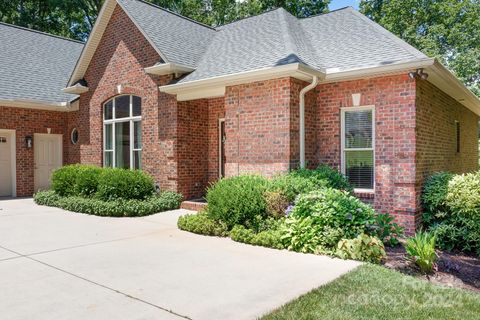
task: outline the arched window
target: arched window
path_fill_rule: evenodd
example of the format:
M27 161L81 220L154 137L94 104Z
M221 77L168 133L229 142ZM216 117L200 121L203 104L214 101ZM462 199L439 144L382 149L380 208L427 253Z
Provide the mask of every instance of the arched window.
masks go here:
M136 96L128 95L122 95L114 98L105 103L103 109L103 145L104 155L103 162L105 167L113 167L135 169L141 169L141 163L142 138L141 129L141 98Z

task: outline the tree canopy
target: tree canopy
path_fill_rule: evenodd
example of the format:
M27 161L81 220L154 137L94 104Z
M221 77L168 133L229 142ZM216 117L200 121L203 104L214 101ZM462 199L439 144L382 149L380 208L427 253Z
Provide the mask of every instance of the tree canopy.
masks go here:
M480 0L361 0L360 5L361 12L387 29L428 55L438 58L476 93L480 97ZM85 41L92 28L104 0L0 0L0 21ZM258 14L277 7L282 7L297 17L306 17L328 11L329 0L146 0L167 9L211 26L217 26L242 18Z
M360 5L360 11L370 18L429 56L436 57L451 70L475 93L480 97L480 0L363 0Z

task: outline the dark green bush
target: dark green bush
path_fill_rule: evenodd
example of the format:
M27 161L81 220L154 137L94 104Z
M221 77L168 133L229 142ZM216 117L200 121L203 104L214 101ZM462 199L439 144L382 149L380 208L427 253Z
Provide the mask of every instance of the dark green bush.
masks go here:
M155 187L153 178L144 172L139 170L129 170L117 168L103 168L99 178L98 190L95 197L105 201L120 199L132 199L141 200L149 198L155 193Z
M405 230L401 226L394 222L394 217L387 213L378 213L375 217L375 223L369 227L369 233L378 238L386 245L394 246L399 244L399 238L403 236Z
M448 191L448 185L450 181L454 176L454 174L446 172L440 172L429 177L425 182L421 199L424 211L423 218L424 223L429 224L440 221L449 214L449 210L447 206L446 199Z
M76 196L70 196L62 197L52 190L48 191L40 191L34 195L34 201L38 204L58 207L66 210L83 213L104 216L113 216L117 217L132 216L142 216L168 210L175 209L179 207L182 196L173 192L165 192L150 197L144 200L134 200L136 199L127 200L119 199L111 201L105 201L93 198L87 198Z
M55 170L52 174L52 188L57 194L61 196L65 196L74 195L76 192L75 187L78 174L82 166L77 164L73 165L69 165L61 167Z
M224 221L230 229L237 224L256 229L261 220L266 216L266 203L264 194L268 186L268 180L260 176L254 175L242 175L234 177L221 179L207 190L206 198L208 203L207 212L211 219Z
M230 236L232 240L239 242L258 246L262 246L277 249L284 249L281 238L282 235L280 231L275 229L262 231L256 234L252 229L248 229L241 225L236 225L230 232Z
M227 225L223 222L209 218L205 213L197 213L199 214L187 215L179 217L177 224L178 228L182 230L204 235L216 236L223 237L228 236L228 230Z
M86 197L90 197L94 195L97 191L99 182L99 177L103 169L99 167L95 166L87 165L79 165L76 174L74 190L76 195L78 195Z
M274 177L271 181L269 187L269 191L279 193L285 196L289 203L293 203L295 199L299 194L306 193L325 187L329 184L327 180L318 180L304 173L300 174L296 171L292 171L287 174L281 174Z
M422 202L424 210L423 217L423 225L425 229L434 233L436 237L436 245L441 249L450 251L457 250L467 253L473 253L480 255L480 172L461 175L456 175L449 173L441 172L434 175L426 180L422 195Z
M352 193L353 192L353 188L346 177L338 171L334 169L327 165L321 165L314 170L303 169L292 171L293 174L297 176L307 178L313 181L320 187L324 186L340 190L343 190ZM326 180L326 185L324 184Z

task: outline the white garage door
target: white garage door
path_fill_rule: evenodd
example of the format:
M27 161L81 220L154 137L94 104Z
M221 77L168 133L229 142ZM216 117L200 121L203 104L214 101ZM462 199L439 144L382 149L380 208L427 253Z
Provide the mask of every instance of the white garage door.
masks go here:
M14 188L15 184L14 182L15 174L14 169L15 159L15 146L14 135L13 131L9 130L0 130L0 197L14 196Z

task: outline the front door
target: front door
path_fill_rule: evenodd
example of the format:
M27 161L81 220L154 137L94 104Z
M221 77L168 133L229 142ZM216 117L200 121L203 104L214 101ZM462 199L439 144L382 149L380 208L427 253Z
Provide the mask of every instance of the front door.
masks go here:
M0 131L0 197L4 197L13 196L13 179L14 175L13 168L14 161L12 160L14 151L13 148L14 147L13 134L7 131Z
M219 123L219 177L221 178L225 176L225 143L226 139L225 130L225 120L220 118Z
M50 188L50 179L52 171L62 166L62 135L54 134L34 134L34 179L35 191L42 189L42 190Z

